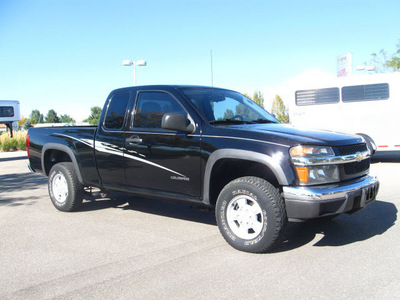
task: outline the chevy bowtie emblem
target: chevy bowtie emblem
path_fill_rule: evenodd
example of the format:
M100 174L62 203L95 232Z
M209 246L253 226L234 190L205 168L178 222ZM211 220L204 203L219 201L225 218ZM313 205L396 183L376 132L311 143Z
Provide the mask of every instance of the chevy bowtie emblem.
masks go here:
M358 162L362 161L364 157L362 153L357 153L356 158L356 159Z

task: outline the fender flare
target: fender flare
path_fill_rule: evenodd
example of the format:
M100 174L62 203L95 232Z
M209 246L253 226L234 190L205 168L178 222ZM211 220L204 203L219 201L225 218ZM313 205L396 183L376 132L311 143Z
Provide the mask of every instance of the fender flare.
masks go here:
M47 177L45 165L45 160L44 158L46 151L51 150L55 150L59 151L64 152L69 156L74 166L77 175L78 181L82 184L84 183L83 182L81 174L76 157L72 149L65 145L54 143L48 143L43 146L42 151L41 157L42 169L44 173Z
M358 135L362 137L365 141L367 145L367 147L370 151L372 157L376 152L377 150L377 146L374 140L368 135L364 133L355 133Z
M272 157L262 153L245 150L231 149L221 149L217 150L211 154L207 162L204 175L203 192L203 203L210 206L210 200L209 196L210 190L210 181L212 170L216 162L222 159L226 159L226 158L246 160L260 163L267 166L273 173L277 179L280 185L288 185L288 180L286 175L279 163L281 161L281 157Z

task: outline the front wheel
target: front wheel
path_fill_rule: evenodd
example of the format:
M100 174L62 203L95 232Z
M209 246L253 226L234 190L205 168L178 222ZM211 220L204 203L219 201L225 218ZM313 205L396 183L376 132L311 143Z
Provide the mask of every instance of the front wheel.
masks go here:
M286 211L284 201L277 189L266 180L256 177L241 177L229 183L221 192L218 198L216 208L216 218L219 229L225 239L230 245L238 250L255 253L262 253L267 251L274 245L281 235L287 222Z
M49 195L53 204L58 210L66 212L74 211L78 209L82 203L83 197L84 192L83 187L78 180L75 169L72 163L68 162L65 162L56 164L52 167L49 174L48 187Z

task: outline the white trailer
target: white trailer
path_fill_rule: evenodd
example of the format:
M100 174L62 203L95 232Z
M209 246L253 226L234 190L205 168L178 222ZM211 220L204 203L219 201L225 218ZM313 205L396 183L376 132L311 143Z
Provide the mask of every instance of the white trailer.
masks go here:
M294 88L290 105L290 118L291 124L355 134L363 134L372 138L377 146L377 151L400 151L400 73L375 74L332 79L321 82L310 82Z
M13 127L17 129L17 123L20 119L20 105L19 101L13 100L0 100L0 123L5 124L10 131L12 137L13 133Z

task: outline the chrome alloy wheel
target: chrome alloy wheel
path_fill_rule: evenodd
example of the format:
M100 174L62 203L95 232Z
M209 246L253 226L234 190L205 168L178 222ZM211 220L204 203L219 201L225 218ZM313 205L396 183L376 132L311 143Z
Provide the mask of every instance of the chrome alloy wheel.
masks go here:
M67 200L68 194L68 185L66 180L63 174L59 173L54 176L52 183L52 188L55 199L58 203L62 204Z
M245 195L239 195L232 199L229 204L226 211L226 218L229 226L232 231L236 235L240 238L245 240L249 240L257 237L261 232L263 228L264 218L261 207L259 205L252 197Z

